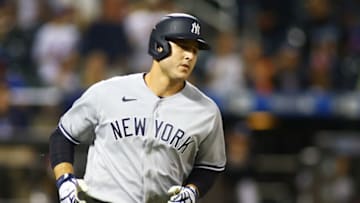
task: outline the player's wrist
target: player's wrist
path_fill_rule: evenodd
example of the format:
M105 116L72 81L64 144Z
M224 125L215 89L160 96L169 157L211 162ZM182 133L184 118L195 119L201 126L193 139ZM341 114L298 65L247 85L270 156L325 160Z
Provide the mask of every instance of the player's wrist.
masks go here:
M188 184L184 187L187 187L191 189L194 193L197 199L198 197L199 199L200 193L197 186L193 184Z

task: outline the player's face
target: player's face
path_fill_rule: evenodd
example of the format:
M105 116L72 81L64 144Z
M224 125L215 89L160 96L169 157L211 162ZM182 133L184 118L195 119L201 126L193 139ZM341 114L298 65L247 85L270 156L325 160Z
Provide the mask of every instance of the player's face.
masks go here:
M171 47L171 55L168 57L160 61L160 66L164 74L166 74L170 79L177 80L185 80L189 77L193 70L195 66L197 60L198 52L198 43L194 40L174 40L169 42Z

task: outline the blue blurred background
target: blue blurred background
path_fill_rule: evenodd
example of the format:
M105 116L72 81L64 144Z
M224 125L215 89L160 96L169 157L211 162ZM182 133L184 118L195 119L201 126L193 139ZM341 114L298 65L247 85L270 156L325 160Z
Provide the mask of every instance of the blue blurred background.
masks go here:
M216 203L360 203L360 124L360 0L132 0L0 0L0 202L19 203L42 203L57 202L57 193L48 158L48 139L60 116L85 89L95 82L113 76L148 70L152 61L147 52L148 36L152 27L162 15L171 12L187 12L196 16L205 23L201 31L212 46L212 51L200 53L197 66L190 80L217 102L223 114L228 161L227 168L210 192L201 202ZM77 151L75 164L77 176L82 176L86 159L86 145L80 145Z

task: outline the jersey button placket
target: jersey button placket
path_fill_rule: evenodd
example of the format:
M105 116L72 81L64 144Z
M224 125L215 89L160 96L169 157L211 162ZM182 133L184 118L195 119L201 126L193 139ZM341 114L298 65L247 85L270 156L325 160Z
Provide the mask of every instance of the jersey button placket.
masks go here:
M154 120L158 119L159 115L160 115L159 112L159 108L161 104L161 100L159 100L156 105L154 109Z
M151 118L152 118L151 132L146 142L143 143L144 150L145 154L143 161L144 165L144 170L143 174L144 174L143 178L144 182L144 192L145 192L152 189L153 187L152 183L154 178L153 175L152 169L153 165L152 155L153 145L155 140L156 126L155 128L156 122L157 117L158 119L158 108L160 104L160 101L157 101L153 106ZM144 202L146 198L144 195Z
M153 132L148 135L150 135L149 138L146 143L145 148L145 152L148 154L150 154L152 149L152 146L154 141L156 130L156 120L158 119L159 115L158 109L159 109L160 104L160 100L154 104L152 114L152 119L151 132Z

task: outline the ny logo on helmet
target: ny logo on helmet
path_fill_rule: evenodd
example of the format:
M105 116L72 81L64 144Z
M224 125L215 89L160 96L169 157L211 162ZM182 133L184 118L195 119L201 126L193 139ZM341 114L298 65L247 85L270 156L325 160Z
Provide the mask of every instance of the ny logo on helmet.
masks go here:
M200 25L196 22L192 23L192 25L191 32L195 34L200 35Z

